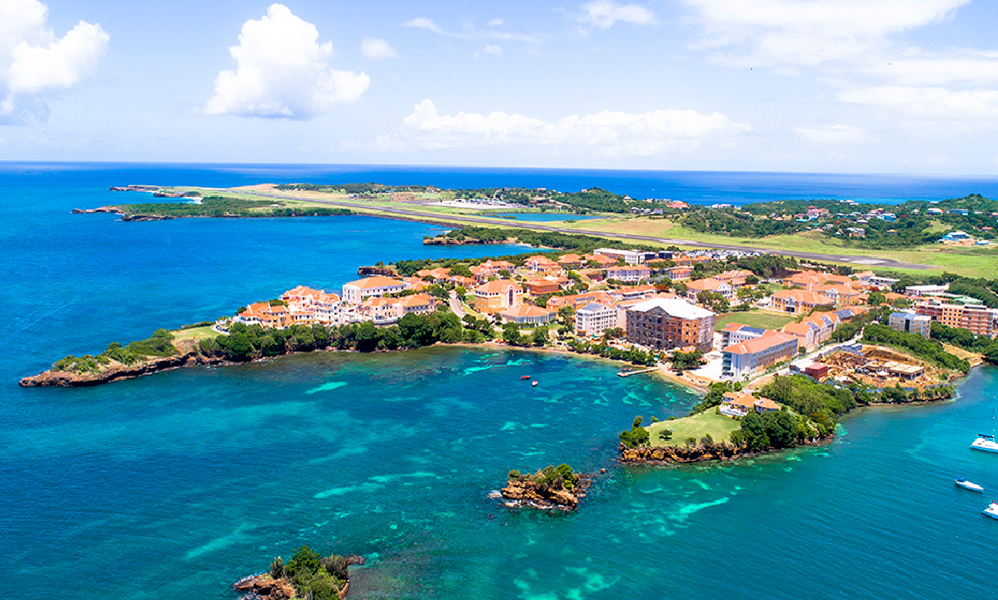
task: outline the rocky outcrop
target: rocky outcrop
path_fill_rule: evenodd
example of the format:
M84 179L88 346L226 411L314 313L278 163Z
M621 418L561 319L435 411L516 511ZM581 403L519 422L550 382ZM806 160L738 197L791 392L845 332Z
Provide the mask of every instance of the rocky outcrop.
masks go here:
M194 351L167 357L156 357L130 365L114 362L97 372L79 373L51 369L37 375L20 379L20 385L24 387L82 387L98 385L122 379L127 379L177 368L201 365L212 365L225 363L222 358L208 357Z
M275 579L269 574L261 574L243 578L232 585L234 590L244 595L245 599L262 600L290 600L296 597L295 589L287 579Z
M584 475L578 475L578 481L571 490L563 488L555 489L525 479L509 480L507 486L500 491L502 497L512 501L507 506L527 506L535 508L548 509L577 510L581 498L585 497L585 492L591 484L592 477Z
M157 186L143 185L129 185L124 187L118 186L111 186L109 189L114 192L127 192L131 191L138 192L155 192L161 189Z
M644 446L629 448L621 444L617 447L620 453L620 462L625 465L690 463L712 461L728 461L745 457L758 455L779 450L775 448L752 450L730 444L716 444L691 445L680 446L654 447ZM810 439L802 445L811 445L820 444L832 438L830 436L826 438L816 438Z
M75 208L72 210L72 214L87 214L102 213L121 214L122 212L120 208L116 206L104 206L96 208L88 209L79 209Z

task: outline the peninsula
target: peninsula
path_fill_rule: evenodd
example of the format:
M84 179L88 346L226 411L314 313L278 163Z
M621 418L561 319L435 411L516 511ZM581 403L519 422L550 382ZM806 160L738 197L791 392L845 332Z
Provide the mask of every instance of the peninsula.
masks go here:
M405 260L359 267L360 278L333 292L299 285L272 299L249 303L226 316L173 330L159 329L148 339L126 344L111 343L102 354L64 357L44 373L20 380L23 386L71 386L93 385L185 366L234 364L299 352L326 351L381 352L415 349L435 344L486 344L582 354L631 363L619 375L650 372L706 393L688 415L644 423L640 416L619 436L622 462L679 462L720 459L820 442L833 436L837 419L854 407L880 403L928 402L952 396L954 380L983 360L998 361L998 280L919 272L856 270L849 266L801 261L791 256L718 248L692 250L652 244L633 246L614 235L605 237L517 228L474 225L452 229L426 240L430 243L494 243L515 240L541 247L533 253L473 259ZM585 196L561 195L529 200L564 210L593 211L594 193L605 202L632 204L600 190ZM440 190L362 188L343 194L358 202L373 194L378 201L405 203ZM554 501L532 478L510 480L508 498ZM205 207L208 198L186 188L167 192L202 201L179 206ZM321 195L333 192L286 185L283 191ZM502 201L520 202L524 197L509 192ZM178 203L162 203L164 216ZM495 195L479 202L494 207ZM973 206L990 201L970 197Z
M737 206L692 204L668 200L636 199L597 188L570 193L524 188L441 189L431 186L366 184L322 185L307 184L261 185L227 188L128 186L136 190L172 198L187 197L190 204L169 202L170 208L157 208L158 203L120 204L89 210L121 213L127 221L192 216L293 216L340 214L319 209L337 209L359 214L457 226L474 225L493 228L509 227L509 213L556 212L584 215L591 220L556 223L534 223L517 219L519 229L606 236L635 243L692 248L719 248L741 251L777 252L804 260L915 271L939 266L962 275L973 276L998 260L995 224L998 202L976 195L930 202L912 201L896 205L861 204L834 200L764 202ZM216 206L198 209L196 203L213 197Z

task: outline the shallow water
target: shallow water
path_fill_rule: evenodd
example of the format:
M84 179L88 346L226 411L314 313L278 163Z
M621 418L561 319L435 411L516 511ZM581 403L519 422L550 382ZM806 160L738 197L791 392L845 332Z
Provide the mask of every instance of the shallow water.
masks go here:
M724 598L994 598L993 549L998 523L980 515L986 498L952 486L957 475L998 490L998 456L968 450L973 435L987 426L998 385L998 369L978 368L961 386L958 400L935 406L861 410L845 419L840 437L830 445L725 465L621 469L613 464L615 435L636 416L684 415L697 397L651 376L617 377L614 363L526 352L441 348L373 356L319 352L237 367L181 370L90 389L20 389L14 382L68 353L99 352L110 341L136 339L159 327L211 318L300 283L333 289L354 275L357 264L406 257L467 255L496 248L420 246L426 225L359 217L121 223L102 215L69 215L69 208L119 201L105 186L149 181L145 172L55 170L40 174L4 174L0 188L0 295L9 316L1 336L8 358L0 364L0 576L18 598L234 598L228 584L304 543L327 552L366 554L351 598L654 598L710 596ZM591 472L606 466L576 515L509 511L486 494L503 483L508 468L530 469L561 461ZM254 175L177 168L169 177L245 183ZM541 382L535 390L519 378L526 373Z

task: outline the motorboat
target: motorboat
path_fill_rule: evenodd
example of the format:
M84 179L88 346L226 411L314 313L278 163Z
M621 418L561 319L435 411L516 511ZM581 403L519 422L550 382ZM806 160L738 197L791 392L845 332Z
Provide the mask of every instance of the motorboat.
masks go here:
M955 485L971 491L979 492L983 492L984 488L979 485L969 481L966 479L962 477L955 479Z
M521 380L529 380L531 376L529 375L523 375L522 377L521 375Z
M998 502L992 501L988 507L982 512L985 515L993 518L998 519Z
M533 382L532 380L532 387L536 387L538 385L538 381L534 380Z

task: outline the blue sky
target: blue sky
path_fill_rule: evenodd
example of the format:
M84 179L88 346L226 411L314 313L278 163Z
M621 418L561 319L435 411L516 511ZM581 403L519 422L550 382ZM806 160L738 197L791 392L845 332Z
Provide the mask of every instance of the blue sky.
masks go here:
M704 0L596 1L565 4L530 2L249 2L245 1L145 3L0 0L0 160L46 160L337 163L835 172L996 174L998 161L998 45L991 34L998 23L998 3L973 0Z

